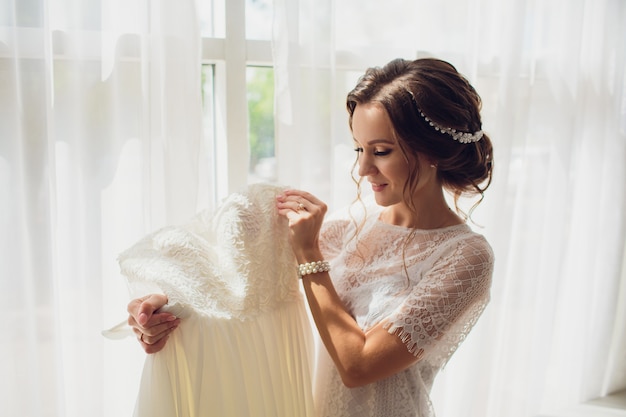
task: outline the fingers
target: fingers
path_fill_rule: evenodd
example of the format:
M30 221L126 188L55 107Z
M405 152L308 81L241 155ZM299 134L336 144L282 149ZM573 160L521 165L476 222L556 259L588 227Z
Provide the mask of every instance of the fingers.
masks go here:
M180 319L168 313L156 313L143 325L139 324L132 315L129 316L128 323L133 329L138 337L140 333L150 336L155 336L170 328L175 327L180 323Z
M146 353L155 353L161 350L165 345L170 335L180 324L180 320L168 313L158 313L153 315L145 327L139 325L131 315L128 322L140 344Z
M281 215L284 215L291 219L294 213L300 214L301 216L308 217L306 213L323 216L327 210L326 204L311 194L307 192L299 190L285 190L281 195L277 196L277 206Z
M166 304L167 304L167 296L160 294L150 294L150 295L130 301L127 309L129 314L134 317L134 318L139 325L144 326L150 319L154 312Z
M146 336L138 338L140 344L144 351L148 354L152 354L162 350L165 346L170 336L170 332L174 330L172 328L168 333L161 338L153 342L149 341Z
M131 327L140 343L148 345L153 345L155 344L168 335L180 325L180 319L171 320L171 318L167 318L167 320L159 324L144 328L136 325Z
M282 196L288 199L296 199L300 198L311 203L315 205L324 205L324 203L312 194L308 192L301 190L292 189L288 189L283 191Z
M129 315L128 322L136 336L140 344L146 353L154 353L161 350L165 345L172 331L176 329L180 323L180 319L169 313L155 313L158 309L167 304L167 297L161 294L154 294L133 300L129 303L127 308Z
M286 190L276 198L277 202L278 213L288 219L289 223L289 238L292 248L297 259L305 259L313 255L318 258L319 246L319 235L323 221L327 208L326 204L309 193L298 190Z
M150 345L143 343L142 342L142 346L144 350L147 354L153 354L163 349L167 342L169 338L169 335L160 340L154 344Z

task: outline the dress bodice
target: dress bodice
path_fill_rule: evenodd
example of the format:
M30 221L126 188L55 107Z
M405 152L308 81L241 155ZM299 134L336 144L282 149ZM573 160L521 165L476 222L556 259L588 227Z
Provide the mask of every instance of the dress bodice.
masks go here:
M131 283L148 281L157 284L168 296L170 304L179 304L211 317L247 319L293 299L298 290L296 262L287 238L288 228L286 219L278 215L274 198L282 188L264 184L255 184L240 192L229 195L215 212L207 211L201 212L189 223L178 226L168 226L149 235L121 254L119 259L122 272Z
M384 223L379 218L381 207L368 205L363 213L355 212L329 219L324 225L320 238L324 255L331 263L331 279L340 298L359 326L365 331L380 323L392 334L400 338L409 351L420 359L417 363L401 372L363 387L349 389L344 386L330 357L321 349L319 354L315 386L316 403L321 405L321 417L433 416L429 395L435 376L468 334L488 303L493 267L493 254L487 241L465 224L432 230L410 229Z

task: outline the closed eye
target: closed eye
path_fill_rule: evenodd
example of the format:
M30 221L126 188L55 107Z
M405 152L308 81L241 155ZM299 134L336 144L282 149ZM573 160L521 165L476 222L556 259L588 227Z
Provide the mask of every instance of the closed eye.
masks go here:
M375 150L372 152L374 156L385 156L390 154L391 152L391 150ZM362 147L356 147L355 146L354 151L358 153L362 153L364 152L364 148Z

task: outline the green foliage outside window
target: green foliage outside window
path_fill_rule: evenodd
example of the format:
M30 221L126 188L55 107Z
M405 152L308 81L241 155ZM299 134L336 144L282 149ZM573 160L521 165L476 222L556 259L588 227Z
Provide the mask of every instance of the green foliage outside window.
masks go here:
M247 88L250 154L250 166L252 170L261 159L274 157L274 74L272 68L260 67L248 67L248 73Z

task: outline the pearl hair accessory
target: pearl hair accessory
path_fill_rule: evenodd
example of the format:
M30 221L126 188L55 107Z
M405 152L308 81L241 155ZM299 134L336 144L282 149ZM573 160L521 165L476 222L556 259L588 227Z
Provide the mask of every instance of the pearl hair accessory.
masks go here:
M412 101L416 107L421 117L432 127L437 131L450 135L453 139L459 142L464 144L477 142L482 138L484 134L482 130L473 133L457 131L456 129L443 127L437 124L428 118L422 111L417 103L414 94L410 90L406 89L407 93L411 96Z
M461 143L471 143L478 142L482 138L484 133L480 130L474 133L462 132L455 129L449 128L445 128L438 125L431 120L420 110L420 114L424 119L431 126L436 130L449 135L455 140Z
M330 269L330 265L328 261L323 261L310 262L298 265L298 277L302 280L303 276L317 273L322 272L328 272Z

